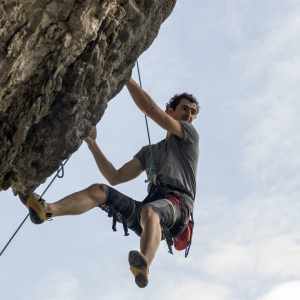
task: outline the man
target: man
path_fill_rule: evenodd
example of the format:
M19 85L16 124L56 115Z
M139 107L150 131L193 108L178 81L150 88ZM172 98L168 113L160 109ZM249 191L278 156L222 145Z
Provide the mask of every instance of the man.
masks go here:
M167 105L166 112L162 111L147 93L141 89L135 81L131 78L126 85L134 101L140 110L160 126L167 131L166 139L152 146L153 158L157 168L157 176L151 178L148 187L148 195L143 202L136 201L120 193L111 187L104 184L94 184L86 189L70 195L54 203L48 203L34 193L28 196L20 195L21 200L29 209L31 220L38 225L51 217L81 214L97 206L105 210L121 215L124 223L141 237L140 244L140 251L130 251L129 256L130 269L135 277L136 284L140 287L145 287L148 283L149 268L153 260L161 240L169 236L176 237L184 230L188 221L189 213L193 211L193 202L195 197L197 168L199 152L199 137L197 132L191 124L199 111L199 104L193 96L188 94L175 95ZM148 175L150 171L151 157L149 147L144 147L135 155L133 159L117 170L104 155L96 143L97 132L94 126L90 134L85 140L102 174L112 186L131 180L139 176L145 169Z

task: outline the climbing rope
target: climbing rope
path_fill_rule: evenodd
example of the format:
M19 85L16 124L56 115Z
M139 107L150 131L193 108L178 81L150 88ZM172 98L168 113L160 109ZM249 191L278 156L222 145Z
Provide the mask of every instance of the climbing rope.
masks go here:
M145 182L149 182L153 177L153 182L156 186L157 170L157 168L154 162L153 156L151 143L149 130L147 117L145 114L145 119L147 131L148 137L150 154L151 158L150 168L150 172L148 177L146 181L145 179ZM140 73L138 61L137 62L137 68L139 80L139 84L142 89L142 87L141 78Z
M72 155L70 155L65 162L61 164L61 166L57 172L55 176L51 181L44 191L41 195L40 197L42 198L52 184L56 178L63 178L64 176L64 167L66 163L67 163L71 156ZM0 255L0 257L13 239L17 233L23 225L29 216L29 212L22 222L10 239L5 246L1 252ZM60 172L62 172L62 175L60 175Z

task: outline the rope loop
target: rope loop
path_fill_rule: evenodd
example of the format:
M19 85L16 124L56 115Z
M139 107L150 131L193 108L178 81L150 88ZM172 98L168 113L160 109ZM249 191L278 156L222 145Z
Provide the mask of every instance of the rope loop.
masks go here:
M61 167L57 172L56 175L58 178L63 178L64 176L64 165L62 162ZM62 172L62 175L59 175L60 171Z

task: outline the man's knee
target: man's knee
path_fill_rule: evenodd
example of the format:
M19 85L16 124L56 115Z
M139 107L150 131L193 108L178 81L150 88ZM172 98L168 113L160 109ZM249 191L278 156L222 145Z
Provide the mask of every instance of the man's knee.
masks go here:
M107 186L104 184L94 184L92 185L86 189L87 192L89 197L94 200L97 204L101 204L105 202L107 193Z
M159 216L155 210L149 205L145 205L141 208L140 213L140 221L141 225L145 222L151 221L155 221L159 222Z

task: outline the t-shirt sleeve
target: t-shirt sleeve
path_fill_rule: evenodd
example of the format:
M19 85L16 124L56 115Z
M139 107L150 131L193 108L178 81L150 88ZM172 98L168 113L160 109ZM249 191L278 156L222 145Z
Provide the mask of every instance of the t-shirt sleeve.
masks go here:
M179 121L183 130L185 136L184 137L182 141L188 143L197 143L199 140L199 135L194 126L191 124L187 122L183 121Z
M135 155L133 156L136 158L141 162L143 170L145 170L145 160L144 151L144 147Z

